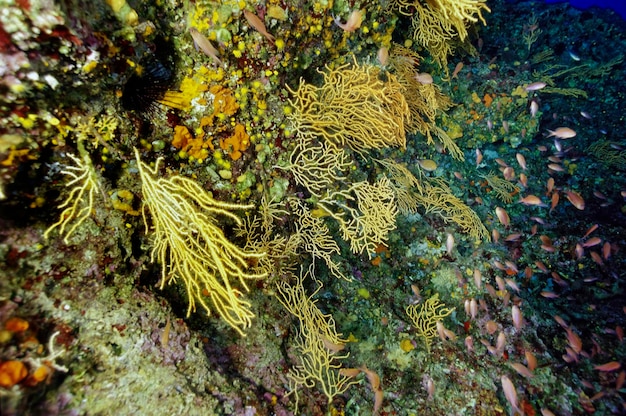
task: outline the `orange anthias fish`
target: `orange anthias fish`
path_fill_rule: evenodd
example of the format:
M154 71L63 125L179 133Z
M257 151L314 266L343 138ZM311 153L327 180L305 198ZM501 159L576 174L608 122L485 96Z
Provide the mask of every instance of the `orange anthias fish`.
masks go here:
M464 66L463 62L459 62L455 67L455 68L452 74L452 79L457 78L457 77L459 73L463 68Z
M217 64L222 65L222 62L219 58L219 53L217 49L212 45L210 41L195 28L191 27L189 30L190 33L194 42L195 47L200 50L206 55L212 58Z
M269 33L268 32L264 23L258 16L251 12L244 10L243 13L245 18L251 27L253 28L266 38L269 42L274 43L274 36Z
M525 205L534 206L540 206L545 207L546 205L542 202L540 198L534 195L529 195L525 197L524 197L519 200L519 202Z
M346 22L347 23L341 23L341 17L335 17L334 20L335 24L345 31L348 32L353 32L361 26L363 19L363 12L360 10L355 10L351 12L351 13Z
M566 197L571 204L575 207L580 210L584 210L585 206L585 202L583 198L577 193L573 191L565 191Z
M554 137L562 139L567 139L572 138L576 136L576 132L570 128L568 127L560 127L554 130L548 130L550 134L546 137Z

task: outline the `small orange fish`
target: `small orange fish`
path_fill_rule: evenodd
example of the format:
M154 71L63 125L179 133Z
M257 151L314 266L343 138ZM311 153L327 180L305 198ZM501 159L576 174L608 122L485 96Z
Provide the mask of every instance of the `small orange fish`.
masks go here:
M506 268L500 261L496 260L494 260L493 263L494 267L496 267L498 269L503 271L507 269Z
M511 261L507 260L506 259L505 264L507 269L512 270L514 273L518 273L519 271L516 264Z
M494 243L498 243L499 241L500 236L500 232L496 229L494 228L492 231L492 239Z
M523 317L522 313L520 309L517 305L513 305L512 308L512 320L515 328L518 332L521 328L523 323Z
M583 243L582 246L582 247L586 248L594 246L599 244L603 241L598 237L593 237Z
M584 256L584 249L581 244L577 243L575 247L575 249L576 259L579 260Z
M559 201L560 197L558 192L556 192L552 194L551 201L550 212L557 206Z
M578 335L569 328L566 328L566 332L568 341L568 343L572 349L576 354L579 354L582 350L582 341Z
M562 165L554 163L550 163L552 164L548 164L548 168L556 172L561 172L565 171L564 167Z
M596 190L594 192L593 190L593 195L600 199L605 200L607 199L605 195L600 192Z
M497 276L495 278L498 288L498 289L500 292L504 292L506 289L506 285L504 279L501 278L503 277Z
M161 344L162 348L167 348L169 343L170 334L171 328L171 321L169 315L168 317L163 332L161 336Z
M604 261L605 260L608 260L611 254L611 245L609 242L605 242L603 246L603 251L602 249Z
M536 117L537 114L539 110L539 105L537 101L536 100L532 100L529 107L529 111L532 118Z
M540 292L540 295L546 298L550 299L559 298L559 295L558 295L553 292L549 291L544 291Z
M510 218L508 214L504 209L500 207L496 207L495 211L497 217L501 224L505 226L505 227L509 227L510 222Z
M353 32L358 29L361 25L363 20L363 12L360 10L355 10L351 12L351 13L346 22L347 23L341 23L341 17L334 17L334 23L346 32Z
M554 137L562 139L567 139L572 138L576 136L576 132L570 128L568 127L560 127L556 129L552 131L553 130L548 130L549 132L548 138L550 137Z
M527 350L525 352L525 357L527 362L527 366L530 371L534 371L534 369L536 369L538 363L536 358L532 352Z
M380 47L377 53L377 59L379 62L383 67L387 66L389 59L389 49L385 47Z
M562 278L560 274L559 274L555 271L554 270L551 274L552 277L557 284L562 287L567 287L568 285L568 283Z
M496 158L495 161L499 166L504 167L508 167L508 165L504 160L500 158Z
M597 264L601 266L605 265L600 255L595 251L590 251L590 253L589 253L593 261Z
M525 158L521 153L516 153L516 158L518 163L523 170L527 170L527 166Z
M524 414L518 406L518 402L517 393L515 387L510 379L504 374L501 378L501 383L505 397L509 403L513 412L512 414L518 413L520 414Z
M573 191L565 191L566 197L571 204L575 207L580 210L584 210L585 206L585 202L583 198L577 193Z
M360 369L356 368L342 368L339 370L339 374L343 375L350 378L356 377L361 371Z
M530 84L529 84L524 88L526 92L536 91L545 88L547 84L544 82L539 82L541 81L537 82L534 82Z
M526 174L522 173L520 173L519 177L519 181L521 185L525 188L528 187L528 179Z
M546 185L547 193L551 193L552 192L554 188L555 182L554 178L551 177L547 180Z
M464 66L463 62L459 62L455 67L455 68L452 74L452 79L457 78L457 77L459 73L462 69Z
M433 79L431 75L427 73L417 73L414 78L417 81L421 84L428 85L433 83Z
M531 378L534 376L530 370L530 369L520 363L513 363L511 364L510 364L512 368L516 370L518 374L522 375L522 376L527 378Z
M212 45L210 41L195 28L191 27L189 31L193 39L195 47L200 50L206 55L213 59L217 64L221 66L222 62L219 58L219 53L217 49Z
M533 275L533 271L531 267L530 266L526 266L524 270L524 276L526 280L529 280Z
M452 234L447 234L446 245L447 254L450 256L454 247L455 243L455 240Z
M619 362L613 361L605 364L594 366L594 369L599 370L597 371L609 372L617 370L621 368L621 364Z
M504 179L508 181L511 181L515 179L515 172L513 168L509 166L508 166L502 170L503 175Z
M476 152L476 166L479 166L483 159L483 155L480 149L476 149L475 154Z
M482 285L482 275L480 270L478 269L474 269L473 278L474 278L474 282L477 288L480 289Z
M524 197L519 200L519 203L521 203L528 206L546 206L541 200L540 198L534 195L529 195L525 197Z
M522 234L520 233L515 233L508 235L504 240L504 241L509 242L513 242L517 241L521 238Z
M378 414L379 409L382 405L383 397L383 391L380 384L380 378L377 373L369 369L365 366L359 368L364 372L370 384L371 390L375 393L375 398L373 414Z
M595 224L591 226L582 237L583 239L590 235L593 232L599 227L598 224Z
M245 9L243 12L245 18L250 26L266 38L269 42L273 44L275 40L274 36L267 32L266 26L262 20L255 14Z
M568 326L564 319L560 316L558 315L554 315L553 318L556 322L564 328L568 328Z
M361 367L360 366L360 370L365 373L366 377L368 380L372 389L372 390L376 390L380 389L380 378L377 373L372 370L369 369L365 366Z
M336 343L332 341L326 337L322 335L320 335L320 337L325 348L332 352L336 353L341 351L345 348L345 344Z

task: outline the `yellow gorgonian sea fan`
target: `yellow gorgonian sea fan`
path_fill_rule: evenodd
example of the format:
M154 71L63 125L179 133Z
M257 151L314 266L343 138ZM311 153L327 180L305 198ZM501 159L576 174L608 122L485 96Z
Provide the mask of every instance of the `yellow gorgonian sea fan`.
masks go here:
M372 65L358 65L355 61L354 65L346 64L333 69L326 67L326 72L321 72L324 81L320 87L300 81L297 91L289 88L294 97L289 100L293 110L290 116L295 132L306 138L321 138L334 149L338 150L347 147L361 154L371 149L379 149L387 147L399 147L404 149L406 145L406 126L410 120L410 111L403 93L404 88L392 74L381 74L380 68Z

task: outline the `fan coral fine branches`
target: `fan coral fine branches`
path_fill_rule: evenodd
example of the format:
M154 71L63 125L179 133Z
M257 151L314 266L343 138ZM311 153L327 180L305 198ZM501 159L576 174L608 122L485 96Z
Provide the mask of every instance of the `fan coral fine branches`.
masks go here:
M333 69L327 68L327 72L320 72L325 80L320 88L302 81L297 90L289 90L295 96L290 101L293 111L291 118L294 130L301 135L308 137L323 137L328 144L337 150L347 147L362 154L371 149L379 149L392 146L406 147L405 127L410 119L410 111L403 93L404 89L393 74L386 74L384 80L379 68L371 65L359 65L355 63L352 67L348 64Z
M147 230L149 230L145 214L145 207L149 210L152 218L154 247L151 254L151 261L158 261L162 267L161 288L179 278L184 282L189 300L188 315L195 310L195 305L198 301L209 315L212 311L206 300L211 299L213 307L225 321L242 335L244 330L250 327L254 315L250 309L251 304L242 298L242 291L232 286L232 282L238 282L243 290L248 291L245 280L263 278L265 274L245 273L248 265L247 261L263 257L264 253L247 252L229 241L221 229L217 226L215 216L220 215L229 218L240 226L242 220L230 211L241 209L251 209L253 205L238 205L217 201L195 181L181 176L174 176L169 179L159 177L158 170L159 159L152 170L139 159L139 152L135 150L139 172L141 177L144 202L144 222Z

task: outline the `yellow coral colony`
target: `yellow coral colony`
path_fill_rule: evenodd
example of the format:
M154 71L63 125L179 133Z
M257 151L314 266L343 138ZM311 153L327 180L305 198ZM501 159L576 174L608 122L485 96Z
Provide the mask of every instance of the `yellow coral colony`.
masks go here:
M430 0L426 2L419 0L390 0L389 9L397 9L401 14L412 16L413 36L414 40L424 47L443 68L447 68L447 58L452 52L451 45L454 38L458 37L462 43L468 35L466 24L480 21L485 24L481 11L491 12L484 0Z
M334 320L332 316L323 314L317 306L314 297L322 287L315 277L313 267L306 272L302 271L294 284L290 286L283 281L278 284L278 299L292 315L296 316L300 322L298 335L294 346L298 350L299 364L292 368L288 374L290 389L290 394L294 392L296 399L296 410L298 405L298 388L305 386L309 388L318 385L326 396L330 405L334 397L344 393L356 381L342 373L340 360L347 358L349 353L339 353L344 347L345 342L336 331ZM312 295L307 295L304 289L304 280L309 275L318 287Z
M196 302L200 303L207 313L211 314L210 300L214 308L224 320L243 336L245 329L249 328L254 315L250 309L252 304L242 298L242 290L248 291L246 280L266 277L261 273L246 273L247 261L263 257L264 253L246 252L228 240L222 231L216 224L215 216L220 215L229 218L240 226L241 219L230 211L234 210L251 209L253 205L230 204L214 200L209 193L193 180L176 175L168 179L159 177L158 169L159 159L152 170L140 160L139 153L135 148L137 164L141 179L144 202L144 224L149 231L145 213L146 206L152 217L153 248L150 260L160 262L162 269L161 288L179 278L184 282L189 300L188 315L195 310ZM232 284L237 284L241 289L236 288Z
M324 79L323 85L319 87L301 81L296 91L289 89L294 98L289 100L293 110L291 117L294 131L304 138L311 137L323 137L325 142L336 150L348 147L362 155L369 150L393 146L406 148L405 125L410 121L410 112L400 84L394 75L386 74L387 80L383 81L380 76L380 68L370 65L346 64L333 69L327 67L327 72L321 72Z
M83 158L68 154L76 166L68 166L61 172L72 179L66 185L72 188L66 199L58 208L65 208L62 212L58 221L50 226L44 233L44 238L48 238L51 232L58 227L60 234L64 235L64 243L69 245L69 238L74 232L90 215L94 207L94 200L96 193L100 190L99 182L92 164L81 143L78 148L84 153Z
M376 248L379 244L386 244L389 232L396 228L395 220L397 212L393 188L388 178L384 177L372 184L366 181L353 183L348 190L330 192L328 196L318 201L318 208L337 221L344 240L350 243L351 251L360 254L367 253L370 259L375 252ZM354 202L356 207L350 206Z
M418 207L423 207L426 214L431 213L437 214L446 222L454 222L460 227L462 231L468 234L477 241L489 239L489 233L476 213L453 194L451 189L443 179L426 177L418 166L416 166L418 174L417 178L404 166L390 159L376 160L387 169L400 213L405 214L417 212Z
M422 337L427 347L429 353L432 340L437 334L437 322L451 314L454 309L446 308L444 304L438 299L438 294L436 294L419 304L409 305L406 309L407 314L411 320L416 330L417 335Z

